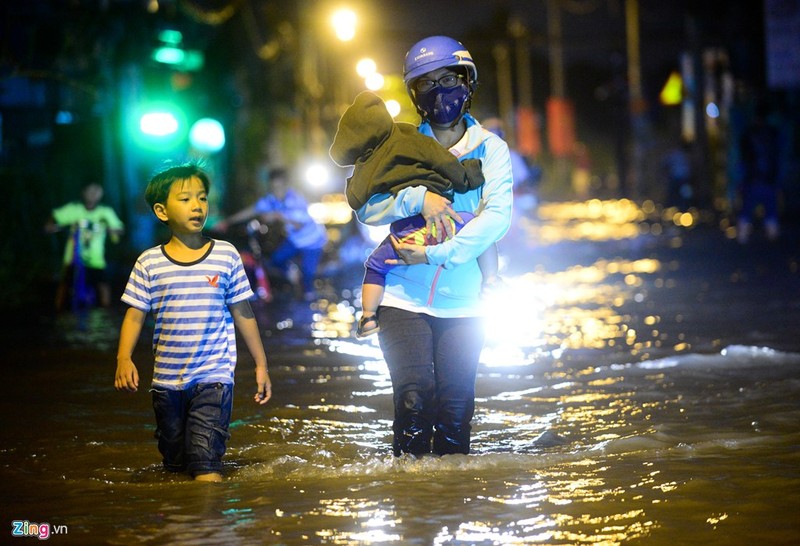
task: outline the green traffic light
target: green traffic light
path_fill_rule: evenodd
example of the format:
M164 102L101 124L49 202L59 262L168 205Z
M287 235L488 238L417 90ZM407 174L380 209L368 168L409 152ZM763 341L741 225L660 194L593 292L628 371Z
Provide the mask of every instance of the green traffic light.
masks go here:
M181 43L183 38L182 34L180 31L172 29L163 29L158 33L158 37L159 41L165 44L177 45Z
M167 65L177 70L190 71L195 71L199 70L203 67L205 59L203 52L199 50L189 49L183 49L179 47L171 46L161 46L154 50L151 56L153 60L159 63Z
M169 150L181 145L184 145L188 130L185 113L175 104L169 101L146 102L133 110L129 119L128 134L141 148L156 150Z
M179 130L179 123L175 115L170 112L159 111L161 112L150 112L146 113L141 116L139 126L142 133L146 135L157 137L162 137L174 134Z
M189 140L191 145L197 150L203 153L214 153L219 151L225 146L225 135L223 125L218 121L211 118L202 118L194 123L189 133Z
M183 49L170 46L164 46L156 49L153 53L153 59L159 63L171 65L179 65L184 62L186 55Z

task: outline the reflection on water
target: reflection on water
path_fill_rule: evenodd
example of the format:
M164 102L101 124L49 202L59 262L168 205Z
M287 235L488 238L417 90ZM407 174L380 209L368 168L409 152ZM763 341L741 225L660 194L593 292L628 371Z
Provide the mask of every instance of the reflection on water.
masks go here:
M57 317L35 348L9 344L14 389L0 400L0 410L9 417L0 454L0 492L7 526L14 518L67 526L69 535L50 537L65 544L628 544L792 544L800 532L794 512L800 497L800 380L800 350L793 327L798 314L797 268L775 278L782 296L767 302L761 288L738 281L750 272L731 255L720 255L711 270L695 265L708 249L691 249L697 218L628 201L543 205L538 221L521 224L520 250L506 263L506 288L486 300L488 339L478 379L472 456L391 457L391 383L375 337L357 341L352 334L358 302L358 286L327 287L317 302L255 305L267 348L276 395L265 408L252 404L252 365L245 355L238 366L231 439L225 461L226 482L200 485L161 471L152 432L152 411L146 390L130 396L112 391L114 356L121 315L115 310ZM145 385L149 380L149 333L145 334L136 355Z

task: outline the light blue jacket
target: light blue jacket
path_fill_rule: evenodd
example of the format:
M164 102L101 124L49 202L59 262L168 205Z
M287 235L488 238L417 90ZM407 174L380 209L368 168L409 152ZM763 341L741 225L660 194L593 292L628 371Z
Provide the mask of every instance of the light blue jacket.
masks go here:
M393 267L387 276L383 305L424 313L439 317L466 317L480 315L480 297L481 274L476 258L504 235L510 227L513 201L512 187L513 183L511 161L508 146L501 138L483 128L471 115L466 114L467 130L464 137L449 150L461 160L475 158L481 160L485 182L481 187L462 194L455 194L452 209L477 213L482 199L484 203L484 209L451 239L440 244L426 247L428 264ZM421 213L426 187L416 186L401 190L396 197L387 193L375 195L356 212L358 219L365 224L374 225L388 224L398 219ZM419 129L421 133L434 138L430 126L424 122Z

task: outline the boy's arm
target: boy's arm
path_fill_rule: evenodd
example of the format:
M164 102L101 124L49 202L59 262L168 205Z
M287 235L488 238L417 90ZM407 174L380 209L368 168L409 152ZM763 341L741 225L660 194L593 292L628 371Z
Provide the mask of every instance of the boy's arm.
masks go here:
M247 300L229 305L234 322L255 362L257 391L253 399L260 404L264 404L270 399L272 394L270 377L268 373L266 356L257 323L249 302Z
M256 205L251 205L240 210L222 219L214 225L214 229L220 231L225 232L232 225L237 224L252 219L258 214L256 210Z
M137 391L139 382L138 370L132 360L132 353L138 341L146 316L145 312L130 306L125 315L121 328L117 356L117 365L115 377L115 389L133 392Z
M57 223L54 217L51 215L46 222L44 226L44 231L49 234L55 233L59 231L60 227Z
M124 234L124 225L112 208L107 207L108 214L106 220L108 227L108 233L112 242L115 243L119 242L119 238Z

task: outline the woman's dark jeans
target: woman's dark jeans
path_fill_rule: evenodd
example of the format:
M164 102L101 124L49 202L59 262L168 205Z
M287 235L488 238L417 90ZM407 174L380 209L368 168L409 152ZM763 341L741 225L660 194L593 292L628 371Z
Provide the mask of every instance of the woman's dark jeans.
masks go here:
M420 455L431 452L431 439L434 454L469 453L471 422L474 411L475 382L480 355L484 340L483 324L480 318L439 318L389 307L381 306L377 312L380 325L379 342L390 372L394 395L393 451L395 456L405 453Z

